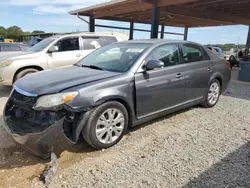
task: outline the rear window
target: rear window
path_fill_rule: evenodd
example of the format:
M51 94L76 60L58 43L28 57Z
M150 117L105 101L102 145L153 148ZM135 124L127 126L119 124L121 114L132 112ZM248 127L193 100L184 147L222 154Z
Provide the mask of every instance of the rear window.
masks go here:
M190 63L195 62L202 61L204 60L203 53L200 47L195 45L184 44L182 47L183 55L185 64L186 63Z

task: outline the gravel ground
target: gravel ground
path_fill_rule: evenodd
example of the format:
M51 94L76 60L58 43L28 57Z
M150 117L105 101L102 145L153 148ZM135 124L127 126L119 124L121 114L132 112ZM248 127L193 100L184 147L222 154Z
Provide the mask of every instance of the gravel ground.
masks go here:
M48 187L110 187L163 187L206 188L219 187L223 188L240 187L250 187L250 108L250 86L231 83L227 92L220 100L216 107L209 109L197 107L192 108L173 114L138 127L130 131L119 144L107 150L101 151L94 151L85 144L78 145L70 151L65 151L61 156L59 160L59 168L57 173ZM19 150L21 158L29 157L28 165L23 164L21 167L15 168L18 173L12 173L13 178L8 181L5 181L5 185L19 187L25 187L20 183L12 184L15 178L25 183L26 187L45 187L42 183L37 180L37 175L32 175L34 168L38 168L36 163L39 163L41 169L41 161L33 161L36 159ZM6 164L1 168L9 173L13 171L10 163L6 171ZM0 179L5 173L0 171ZM27 175L24 173L28 170L32 171ZM8 158L9 162L14 162ZM11 157L14 155L7 155Z

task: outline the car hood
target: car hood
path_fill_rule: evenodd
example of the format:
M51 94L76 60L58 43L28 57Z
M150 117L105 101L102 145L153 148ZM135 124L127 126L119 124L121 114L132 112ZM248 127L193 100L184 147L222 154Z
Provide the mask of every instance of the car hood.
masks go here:
M46 94L56 93L71 87L96 81L115 76L120 75L121 73L106 71L98 70L82 67L72 66L72 67L56 69L57 70L49 70L36 73L28 75L17 81L14 86L19 92L26 93L26 95L34 96Z
M0 60L16 60L29 58L33 58L37 56L39 54L36 52L26 52L22 51L20 52L1 52L0 55Z

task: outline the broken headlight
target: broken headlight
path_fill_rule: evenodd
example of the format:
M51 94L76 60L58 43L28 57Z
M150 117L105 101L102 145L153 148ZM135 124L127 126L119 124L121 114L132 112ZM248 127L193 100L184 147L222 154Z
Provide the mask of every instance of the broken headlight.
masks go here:
M47 95L41 96L37 101L33 108L33 109L37 110L50 109L54 109L64 104L73 100L79 93L77 92L71 92L67 93L62 93Z

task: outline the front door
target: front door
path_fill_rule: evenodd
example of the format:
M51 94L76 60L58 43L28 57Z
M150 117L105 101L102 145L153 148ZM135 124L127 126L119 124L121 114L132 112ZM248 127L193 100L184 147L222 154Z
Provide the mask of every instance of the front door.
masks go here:
M55 45L56 46L57 46L59 50L56 52L51 53L47 53L47 59L49 67L49 68L53 69L55 68L68 66L72 65L76 63L83 58L82 54L81 54L79 42L79 37L70 37L68 38L64 38L58 41Z
M149 70L135 75L136 103L136 110L138 118L142 118L165 110L179 104L183 103L185 99L185 78L183 75L185 68L185 64L180 64L179 52L178 47L174 44L169 44L156 47L145 61L146 63L150 60L159 60L163 62L165 66L164 68L155 70Z
M186 80L186 85L185 96L187 101L190 100L194 100L199 99L203 97L206 91L209 86L209 82L211 77L213 73L213 65L212 61L204 49L203 49L199 46L192 44L184 44L182 47L183 59L185 65L186 63L186 68L184 73Z

